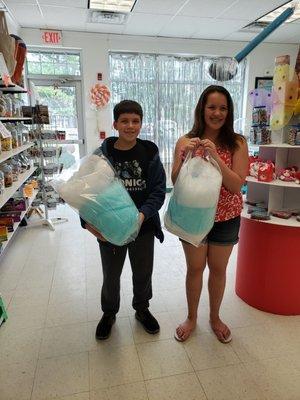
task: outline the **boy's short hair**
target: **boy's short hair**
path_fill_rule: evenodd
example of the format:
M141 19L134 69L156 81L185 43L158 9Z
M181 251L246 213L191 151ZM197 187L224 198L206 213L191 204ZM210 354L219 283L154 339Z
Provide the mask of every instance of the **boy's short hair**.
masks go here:
M114 121L117 121L121 114L127 113L132 114L136 114L140 116L142 122L143 118L143 111L141 106L138 102L131 100L124 100L115 105L113 112Z

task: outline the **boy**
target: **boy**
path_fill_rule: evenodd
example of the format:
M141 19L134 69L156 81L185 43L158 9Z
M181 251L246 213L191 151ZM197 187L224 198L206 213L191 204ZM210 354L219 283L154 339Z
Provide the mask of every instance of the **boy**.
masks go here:
M154 235L162 242L163 238L158 211L164 203L166 188L166 179L164 170L160 160L157 146L150 141L138 139L142 124L143 114L142 108L139 103L129 100L124 100L117 104L113 109L114 121L113 127L119 132L119 137L110 137L105 140L102 145L95 153L105 155L113 166L121 179L139 211L139 217L142 224L137 238L125 246L116 246L106 241L101 234L90 225L82 221L82 225L97 237L99 243L103 272L103 284L101 294L101 303L103 315L96 329L96 338L100 341L109 337L119 309L120 299L120 278L126 255L128 249L132 271L133 289L133 297L132 306L136 311L135 316L149 334L159 333L159 324L149 311L149 301L152 296L152 279L154 244Z

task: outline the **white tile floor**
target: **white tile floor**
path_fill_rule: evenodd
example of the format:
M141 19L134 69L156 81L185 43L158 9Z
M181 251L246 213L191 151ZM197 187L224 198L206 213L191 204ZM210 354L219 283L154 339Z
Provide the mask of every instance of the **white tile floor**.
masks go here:
M100 343L95 341L94 334L101 313L99 300L102 276L97 242L89 233L81 229L76 214L66 206L58 209L59 216L68 215L69 223L57 226L55 233L43 227L20 231L0 263L0 290L8 306L9 319L0 329L0 400L44 400L48 399L71 400L294 400L300 400L300 317L287 317L268 314L251 308L234 294L236 250L232 256L228 272L228 282L222 310L223 319L232 327L233 339L231 344L226 345L220 344L208 329L208 290L204 289L199 310L199 324L193 336L184 344L176 342L172 336L177 323L185 316L186 307L184 289L185 264L181 246L176 238L166 233L166 242L162 245L156 243L155 265L153 279L154 297L150 305L161 325L161 334L153 336L146 334L135 320L131 304L131 274L127 260L122 277L121 308L110 339Z

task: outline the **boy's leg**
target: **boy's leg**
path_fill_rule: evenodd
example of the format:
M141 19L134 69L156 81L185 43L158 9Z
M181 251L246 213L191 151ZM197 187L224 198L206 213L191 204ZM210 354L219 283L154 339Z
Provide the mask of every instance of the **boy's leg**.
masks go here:
M149 307L149 301L152 297L152 274L153 268L154 246L154 236L153 232L146 233L137 237L135 241L131 242L128 247L129 256L132 270L133 290L133 300L132 304L134 309L137 311L143 311Z
M120 278L125 259L126 258L127 246L116 246L110 243L106 242L99 242L99 245L101 257L103 274L103 282L101 294L101 303L102 311L107 315L115 315L119 311L120 301Z

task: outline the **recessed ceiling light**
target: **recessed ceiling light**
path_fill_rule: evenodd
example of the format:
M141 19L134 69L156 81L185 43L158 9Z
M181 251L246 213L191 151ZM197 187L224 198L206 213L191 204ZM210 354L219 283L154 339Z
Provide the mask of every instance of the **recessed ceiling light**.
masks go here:
M88 8L91 9L105 11L121 12L125 12L129 13L133 8L136 1L137 0L89 0L88 4Z
M300 12L299 1L288 1L288 2L266 14L260 18L255 21L260 22L265 22L270 23L283 12L288 8L293 7L295 7L294 13L285 21L285 23L289 23L294 21L300 18Z

